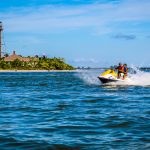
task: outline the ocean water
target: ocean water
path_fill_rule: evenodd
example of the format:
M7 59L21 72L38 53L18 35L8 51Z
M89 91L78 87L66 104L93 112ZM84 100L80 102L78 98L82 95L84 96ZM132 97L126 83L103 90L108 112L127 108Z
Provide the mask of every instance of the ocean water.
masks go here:
M97 77L101 71L99 70L94 70L90 71L62 72L25 73L0 73L0 150L109 150L150 150L150 72L139 72L133 75L130 75L133 81L131 84L123 85L112 85L106 86L101 84Z

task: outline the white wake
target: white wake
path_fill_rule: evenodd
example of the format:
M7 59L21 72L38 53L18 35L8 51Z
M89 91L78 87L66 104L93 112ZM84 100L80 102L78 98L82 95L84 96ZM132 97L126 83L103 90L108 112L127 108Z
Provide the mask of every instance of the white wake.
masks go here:
M129 73L128 76L130 80L129 81L119 82L109 83L110 86L110 84L113 85L129 85L144 86L150 86L150 72L142 71L141 71L138 69L134 67L132 69L132 73ZM82 71L78 73L78 77L83 80L86 84L95 85L100 85L101 83L97 77L105 70L92 70L90 71Z

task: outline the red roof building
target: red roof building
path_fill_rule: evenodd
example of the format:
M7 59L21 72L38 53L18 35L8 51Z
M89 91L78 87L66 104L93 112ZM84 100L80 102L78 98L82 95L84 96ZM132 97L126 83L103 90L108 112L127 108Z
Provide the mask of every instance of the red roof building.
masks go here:
M35 58L28 58L22 57L16 54L14 50L12 54L12 55L9 56L4 58L4 61L9 62L13 61L17 59L24 62L28 62L32 60L33 59L36 61L39 59Z

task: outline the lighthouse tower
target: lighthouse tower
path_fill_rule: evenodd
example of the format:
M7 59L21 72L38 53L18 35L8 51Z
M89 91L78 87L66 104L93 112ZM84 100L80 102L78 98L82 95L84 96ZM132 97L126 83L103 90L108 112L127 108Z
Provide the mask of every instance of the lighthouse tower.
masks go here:
M2 26L2 22L0 20L0 58L2 58L2 33L3 27Z

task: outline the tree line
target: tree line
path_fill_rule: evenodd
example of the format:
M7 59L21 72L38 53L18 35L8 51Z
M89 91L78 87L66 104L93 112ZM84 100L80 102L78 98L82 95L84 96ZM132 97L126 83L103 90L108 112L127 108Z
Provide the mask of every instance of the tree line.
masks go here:
M4 59L3 57L0 61L0 69L5 70L9 69L10 70L15 70L13 69L20 70L72 70L76 69L72 66L64 62L66 61L62 58L55 58L57 57L52 58L48 58L42 57L44 58L39 58L35 60L35 58L31 58L29 62L25 62L18 60L20 59L16 59L13 61L8 62L4 61Z

